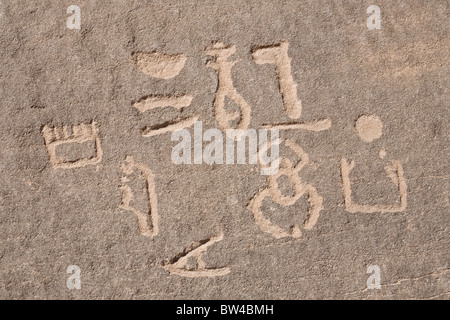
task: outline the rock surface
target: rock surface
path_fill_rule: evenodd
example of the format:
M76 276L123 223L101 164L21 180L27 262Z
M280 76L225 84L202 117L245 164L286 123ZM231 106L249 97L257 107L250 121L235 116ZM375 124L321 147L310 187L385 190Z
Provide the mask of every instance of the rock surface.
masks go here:
M296 0L156 1L0 1L0 94L1 118L0 172L0 299L446 299L450 298L449 243L450 62L449 9L448 1L300 1ZM288 169L270 184L255 164L173 164L171 130L155 131L173 125L186 126L191 133L194 120L201 121L204 130L228 124L257 129L282 124L303 124L289 130L280 127L280 138L300 147L308 157L301 170ZM381 10L381 29L368 30L366 9L375 3ZM74 264L81 271L81 289L69 290L67 269ZM81 29L68 29L68 5L80 6ZM367 287L369 266L379 266L381 289ZM282 142L279 154L295 164L297 155ZM355 164L349 175L352 205L343 185L345 170ZM262 199L259 208L250 204L262 192L276 194ZM221 106L216 97L221 91L229 94ZM326 120L322 129L311 130L318 120ZM232 82L216 78L229 72ZM268 225L279 227L278 233L265 230ZM236 62L227 67L221 59ZM135 61L143 53L146 61Z

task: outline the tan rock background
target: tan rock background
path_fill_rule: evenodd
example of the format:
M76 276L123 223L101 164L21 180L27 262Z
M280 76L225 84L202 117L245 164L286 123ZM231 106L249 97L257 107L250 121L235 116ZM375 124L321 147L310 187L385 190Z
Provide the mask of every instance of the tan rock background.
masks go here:
M448 1L243 1L0 1L0 103L1 109L0 184L0 298L5 299L324 299L358 299L449 298L449 209L449 125L450 49ZM308 153L310 162L300 173L301 180L314 186L322 197L324 206L316 225L299 239L287 238L276 239L258 228L246 206L266 181L255 165L176 165L169 159L174 143L169 134L142 138L140 129L182 116L198 115L205 129L217 127L212 108L218 81L214 70L205 66L210 57L203 51L216 40L237 48L230 60L239 60L232 70L234 86L252 108L251 128L260 128L263 124L289 122L284 110L273 65L257 65L251 58L252 47L279 43L282 39L289 42L292 72L303 107L301 121L328 118L332 121L331 129L321 132L298 130L280 132L282 138L292 139ZM100 164L71 169L52 168L41 131L45 124L49 127L87 123L96 121L104 155ZM128 155L153 170L158 201L159 234L152 238L140 235L135 215L119 208L122 194L120 165ZM396 213L352 213L345 211L339 165L342 157L356 161L352 176L354 200L363 203L394 203L398 192L383 170L387 162L395 159L403 165L408 201L406 210ZM228 276L188 278L170 274L161 266L193 243L222 233L224 239L209 247L203 259L209 268L230 267ZM151 79L137 69L131 54L137 51L187 55L186 65L177 77L170 80ZM158 94L190 94L194 96L190 106L181 110L169 108L139 113L131 104L145 95ZM284 228L304 220L308 204L305 195L294 205L286 208L269 201L263 205L268 219ZM383 122L383 135L369 144L360 140L354 129L355 122L361 114L376 114ZM380 30L366 29L367 7L374 3L381 8L382 25ZM68 265L78 265L81 270L82 290L69 290L66 285ZM81 8L81 30L68 30L66 8L74 3ZM368 265L378 265L381 270L381 290L366 289ZM84 150L60 149L66 157L75 157ZM280 188L289 193L289 180L279 179ZM378 155L382 148L388 153L383 160Z

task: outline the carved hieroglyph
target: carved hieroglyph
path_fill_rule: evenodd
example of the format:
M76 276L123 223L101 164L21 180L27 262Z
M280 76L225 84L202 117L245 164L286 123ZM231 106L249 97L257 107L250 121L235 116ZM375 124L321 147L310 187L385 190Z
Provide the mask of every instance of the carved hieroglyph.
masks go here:
M121 179L122 185L122 201L119 207L124 210L130 211L137 217L140 234L147 237L153 237L159 234L159 220L156 189L153 173L150 169L141 163L135 162L133 157L127 156L125 160L121 165L121 169L124 175ZM230 273L229 267L219 268L206 268L204 261L202 259L202 255L206 252L208 247L217 242L223 240L223 234L194 243L189 247L185 249L182 253L165 264L164 268L172 274L184 277L213 277L222 276ZM143 212L130 205L134 197L133 191L127 183L129 181L128 177L136 171L140 174L140 178L145 181L145 189L147 210ZM195 265L193 269L188 269L188 264L192 261Z
M139 230L141 234L147 237L152 237L157 235L159 231L159 219L157 205L157 197L153 173L149 168L142 164L134 161L133 157L127 156L125 160L121 165L121 169L125 176L123 176L121 180L123 184L121 187L122 191L122 201L119 207L123 209L131 212L137 216ZM128 180L127 176L132 174L136 170L139 172L140 176L145 182L145 189L147 210L143 212L131 206L130 203L134 197L131 187L127 184Z
M316 120L311 122L303 123L294 123L272 124L266 124L262 126L263 129L267 129L290 130L302 130L313 131L317 132L327 130L331 128L331 120L329 119L324 119L320 120Z
M288 117L296 119L301 116L302 108L301 100L297 96L297 85L292 76L291 65L291 59L288 55L288 51L289 43L285 41L281 41L278 45L260 47L254 50L252 56L255 63L260 64L274 64L279 84L279 89L282 96L285 111Z
M103 153L98 134L98 129L96 126L96 122L93 121L92 123L75 125L71 127L71 133L69 132L69 128L67 125L51 128L46 125L43 127L42 132L49 158L50 164L55 168L70 169L77 168L100 163L102 160ZM56 147L66 144L80 144L86 142L94 142L94 155L90 158L81 158L72 161L56 156Z
M187 57L183 55L170 55L157 52L152 53L138 52L133 54L133 59L138 69L145 74L153 78L162 79L167 80L176 77L184 67ZM155 109L169 107L180 109L190 106L193 96L189 95L165 95L153 94L142 98L138 101L131 104L141 113ZM192 116L187 118L177 118L162 124L150 126L142 130L141 134L145 137L155 136L180 129L192 126L195 121L198 120L198 116Z
M232 129L230 123L231 122L239 119L235 129L239 129L246 130L250 124L251 112L251 108L241 95L237 91L234 87L231 72L232 67L239 61L228 61L228 58L236 52L236 45L226 46L221 42L218 42L205 49L206 54L215 57L215 61L209 61L206 66L215 69L218 79L218 86L215 94L214 107L214 115L220 129L225 132L228 129ZM227 97L236 103L236 105L240 108L240 112L230 112L225 109L225 97Z
M266 187L262 189L252 198L247 207L252 214L254 220L261 230L270 234L276 238L288 237L299 238L302 234L299 224L292 225L289 230L285 230L277 225L273 224L270 220L265 217L261 209L262 203L267 196L276 203L285 207L294 205L305 193L308 194L309 210L301 228L308 230L312 229L319 217L320 212L323 208L323 199L312 185L303 183L298 175L301 169L308 164L309 160L308 155L296 143L291 140L285 140L284 144L294 152L300 159L297 164L293 165L289 159L281 157L280 162L280 170L275 174L267 177ZM283 195L278 187L277 179L283 175L287 177L292 186L294 194L290 196Z
M399 202L395 204L378 205L358 204L352 201L351 194L352 193L349 175L355 164L354 160L348 163L346 159L342 157L340 165L341 167L342 189L346 211L353 213L359 212L366 213L372 213L376 212L387 213L392 213L404 211L407 206L407 188L401 163L394 160L388 165L385 168L387 175L397 187L399 194Z
M155 95L153 95L144 98L132 105L142 113L146 111L159 108L172 107L178 109L184 108L190 105L193 98L192 96L185 95L180 97Z
M374 115L361 115L355 123L355 130L362 141L369 143L381 137L382 135L382 130L383 126L382 122L378 116Z
M170 55L157 52L150 53L142 52L134 52L133 57L134 61L138 69L145 74L153 78L162 79L170 79L178 75L184 67L187 59L186 55L178 54Z
M301 101L297 96L297 84L292 77L291 64L291 59L288 55L289 42L285 41L281 41L279 44L258 47L253 50L252 57L255 63L260 64L274 64L279 86L279 90L282 97L285 112L288 117L295 119L301 118L302 110L302 105ZM324 131L331 127L331 119L321 119L308 122L301 123L297 122L291 123L265 124L261 127L267 129L290 130Z
M407 187L402 166L400 162L395 160L391 161L392 162L384 167L387 175L396 186L399 194L399 201L394 204L376 205L362 204L358 204L353 201L351 197L352 190L351 187L350 175L351 171L355 166L355 161L348 162L346 158L341 158L340 167L342 183L342 190L346 211L353 213L359 212L364 213L372 213L376 212L387 213L392 213L404 211L407 206ZM383 125L379 117L375 115L362 115L355 121L355 130L362 141L369 143L370 142L381 137ZM387 153L383 148L379 152L379 158L384 159Z
M220 235L194 243L180 254L164 265L164 268L172 274L184 277L214 277L226 275L230 273L230 268L226 267L220 268L207 268L204 261L202 259L203 254L207 251L208 247L219 241L223 240L223 234L218 234ZM193 261L192 269L189 269L189 263Z

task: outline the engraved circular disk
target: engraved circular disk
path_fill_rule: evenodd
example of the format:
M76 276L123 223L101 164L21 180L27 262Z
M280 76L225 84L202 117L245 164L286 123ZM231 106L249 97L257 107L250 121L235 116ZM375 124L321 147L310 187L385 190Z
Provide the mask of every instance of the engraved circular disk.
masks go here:
M375 115L361 115L357 120L355 124L355 128L361 140L365 142L371 142L376 139L380 138L382 134L382 129L383 125L379 117Z

